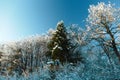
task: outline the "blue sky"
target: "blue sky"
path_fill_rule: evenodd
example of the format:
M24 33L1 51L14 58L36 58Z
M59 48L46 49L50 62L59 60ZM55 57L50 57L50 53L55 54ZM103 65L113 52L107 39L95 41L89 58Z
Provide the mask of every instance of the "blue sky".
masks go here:
M85 21L84 21L88 14L88 11L89 5L93 4L97 4L99 2L103 2L107 3L109 1L107 0L0 0L0 41L6 41L17 40L17 39L26 37L31 35L38 34L46 33L49 28L55 28L58 21L63 20L65 24L66 25L77 24L80 26L84 27ZM108 0L112 3L114 3L118 6L119 6L120 0Z

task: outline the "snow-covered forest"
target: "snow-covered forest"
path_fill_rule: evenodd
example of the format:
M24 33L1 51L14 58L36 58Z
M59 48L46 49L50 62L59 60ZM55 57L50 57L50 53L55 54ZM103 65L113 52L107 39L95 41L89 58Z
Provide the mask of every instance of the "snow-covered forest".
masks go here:
M96 5L90 5L89 9L88 10L88 16L86 19L86 26L82 27L77 25L78 24L73 24L68 26L64 25L63 21L58 22L56 28L57 29L49 29L48 33L44 35L35 35L21 40L0 44L0 80L120 80L120 27L120 8L119 8L114 5L110 3L106 4L103 2L101 2Z

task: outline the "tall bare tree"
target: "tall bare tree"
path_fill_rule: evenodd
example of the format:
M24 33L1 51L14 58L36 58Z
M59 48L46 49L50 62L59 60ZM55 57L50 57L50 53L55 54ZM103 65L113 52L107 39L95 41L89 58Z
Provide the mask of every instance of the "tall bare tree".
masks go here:
M90 36L90 38L95 40L99 42L102 42L102 45L107 46L107 47L112 49L114 54L118 57L118 58L120 62L120 55L118 47L119 43L119 39L120 27L120 10L119 8L115 8L111 3L107 4L106 4L102 2L101 3L97 3L99 4L95 6L96 5L91 5L89 9L88 8L89 14L87 20L88 24L87 26L88 32Z

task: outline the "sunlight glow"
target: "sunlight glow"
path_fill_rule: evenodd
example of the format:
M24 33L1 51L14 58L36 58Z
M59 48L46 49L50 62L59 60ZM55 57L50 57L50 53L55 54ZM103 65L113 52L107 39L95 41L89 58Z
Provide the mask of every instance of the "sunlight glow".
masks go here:
M10 19L8 18L10 17L4 16L1 18L0 19L0 42L4 42L7 41L12 40L12 36L14 35L14 31L13 24L12 24Z

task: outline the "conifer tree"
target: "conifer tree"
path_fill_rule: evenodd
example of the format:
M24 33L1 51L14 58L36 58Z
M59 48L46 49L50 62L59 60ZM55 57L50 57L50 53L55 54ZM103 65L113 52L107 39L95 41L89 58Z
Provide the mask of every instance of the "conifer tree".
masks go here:
M52 34L52 37L49 43L48 42L48 47L50 55L50 57L54 60L59 59L61 63L68 61L69 61L70 57L70 53L71 45L70 41L67 37L67 32L65 27L63 21L59 21L61 22L58 22L56 31Z

